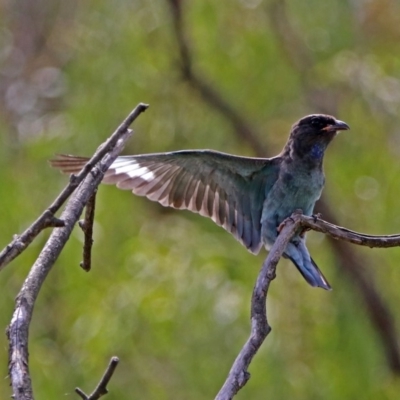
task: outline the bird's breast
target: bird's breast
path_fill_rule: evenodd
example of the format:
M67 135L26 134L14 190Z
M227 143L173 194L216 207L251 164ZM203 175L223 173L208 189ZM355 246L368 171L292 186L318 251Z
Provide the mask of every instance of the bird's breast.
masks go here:
M297 209L301 209L305 215L311 215L316 201L319 199L324 185L324 176L322 170L309 170L298 168L293 168L289 169L282 169L277 180L272 188L266 194L265 200L263 206L262 223L268 222L269 225L279 225L284 219L288 217Z

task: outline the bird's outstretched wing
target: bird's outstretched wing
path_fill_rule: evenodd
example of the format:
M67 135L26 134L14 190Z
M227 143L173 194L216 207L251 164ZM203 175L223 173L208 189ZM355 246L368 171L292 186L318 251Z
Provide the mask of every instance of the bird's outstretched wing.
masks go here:
M188 210L210 218L217 224L229 232L251 252L258 253L262 245L261 234L261 217L263 204L266 194L276 181L278 175L280 158L267 159L240 157L208 150L189 150L165 153L118 157L106 173L102 182L115 185L121 189L131 190L135 195L144 196L165 206ZM78 173L87 162L88 158L66 155L59 155L50 164L66 173Z

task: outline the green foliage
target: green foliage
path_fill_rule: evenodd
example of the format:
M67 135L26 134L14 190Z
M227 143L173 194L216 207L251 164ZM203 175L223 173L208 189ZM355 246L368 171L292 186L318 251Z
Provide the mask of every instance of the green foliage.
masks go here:
M80 269L82 234L77 228L40 293L30 330L30 369L37 398L59 398L67 393L71 399L76 385L90 392L113 354L122 360L109 386L108 399L210 399L217 393L248 333L251 291L265 253L255 258L223 230L199 216L184 212L172 211L112 187L101 187L98 196L92 270L89 274ZM185 23L196 69L261 131L270 156L280 151L292 122L315 109L310 102L310 80L317 89L335 92L339 99L339 107L331 112L351 126L351 132L342 133L328 151L325 167L327 178L325 194L342 224L351 229L379 234L399 232L399 91L400 26L394 22L398 6L382 1L370 1L362 7L352 3L325 1L287 2L290 20L313 59L306 76L292 63L269 18L271 1L242 0L231 3L200 0L185 3ZM60 23L55 40L69 59L62 71L66 91L48 129L25 135L4 116L1 126L0 170L2 225L0 243L4 247L14 235L28 226L56 196L68 179L49 168L46 160L58 152L90 155L139 101L152 105L134 124L135 134L125 153L144 153L189 148L208 148L245 155L253 154L248 144L239 142L229 122L207 105L179 74L178 53L167 2L141 1L95 1L80 2L73 19ZM363 302L349 280L338 273L325 239L311 232L309 240L311 252L335 289L330 293L308 287L292 265L282 261L270 291L268 309L272 331L251 367L252 378L237 399L398 399L399 380L389 371L379 339L367 316ZM374 279L398 322L400 250L356 249L368 258ZM44 231L23 255L1 272L0 326L5 328L11 319L14 299L28 271L50 233ZM1 372L7 376L7 340L3 335L0 348ZM11 395L8 379L0 381L0 393ZM373 6L382 11L376 19Z

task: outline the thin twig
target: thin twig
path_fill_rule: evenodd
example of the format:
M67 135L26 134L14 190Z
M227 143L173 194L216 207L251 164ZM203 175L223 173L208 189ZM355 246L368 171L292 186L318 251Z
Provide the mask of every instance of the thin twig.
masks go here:
M93 228L95 211L95 207L97 190L96 190L91 197L86 205L85 210L85 217L83 221L79 221L79 225L84 233L83 259L80 265L86 272L89 272L91 268L91 253L93 242Z
M33 399L31 380L29 372L28 355L28 341L29 327L36 299L43 283L66 243L87 202L102 180L104 173L109 167L118 155L133 132L128 127L148 106L140 103L101 148L102 157L98 163L91 166L91 173L86 176L81 184L68 201L61 217L65 224L64 228L54 229L29 273L16 299L16 306L7 333L9 341L9 373L14 394L14 399L19 400ZM98 149L96 156L100 153ZM82 171L78 176L82 175Z
M254 288L251 305L251 332L249 337L236 359L223 386L216 397L216 400L231 400L235 395L247 382L250 378L248 368L253 358L261 346L271 329L267 319L266 301L270 283L275 278L276 266L292 236L296 233L301 225L302 220L298 218L298 214L294 214L284 222L283 227L277 239L263 264Z
M31 226L21 234L15 237L13 241L4 248L0 253L0 270L2 269L16 257L24 251L40 232L48 226L45 221L49 219L49 215L53 216L60 208L68 198L83 180L98 161L102 159L109 150L116 145L120 133L125 131L137 117L141 113L149 107L145 104L139 104L120 126L112 136L101 146L97 150L93 156L79 174L75 178L71 179L69 184L65 188L53 202Z
M112 357L106 370L94 391L90 395L86 395L80 388L76 388L75 391L83 400L97 400L104 395L108 393L107 386L114 373L117 366L119 362L119 357Z
M396 247L400 245L400 234L386 235L369 235L353 231L346 228L335 225L329 222L325 221L318 217L310 217L302 215L301 218L302 226L330 236L335 239L349 242L355 244L372 248L385 248Z

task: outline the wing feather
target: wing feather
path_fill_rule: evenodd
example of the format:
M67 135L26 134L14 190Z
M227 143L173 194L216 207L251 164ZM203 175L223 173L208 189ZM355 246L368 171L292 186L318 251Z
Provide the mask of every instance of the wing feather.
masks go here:
M207 150L194 150L165 153L118 157L106 173L102 182L115 185L121 189L131 190L135 195L144 196L165 206L189 210L210 218L229 232L253 253L258 253L262 245L261 234L261 218L263 203L266 195L277 179L281 159L277 157L270 159L239 157ZM65 155L60 155L50 163L64 172L71 173L79 172L87 162L88 158Z

